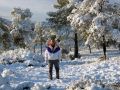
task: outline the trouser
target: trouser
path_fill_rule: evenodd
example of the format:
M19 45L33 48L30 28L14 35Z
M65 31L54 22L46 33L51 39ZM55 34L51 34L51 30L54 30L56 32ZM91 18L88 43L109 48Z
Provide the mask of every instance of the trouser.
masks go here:
M59 60L50 60L48 61L49 73L49 79L53 80L52 79L52 77L53 65L54 65L56 72L56 78L59 79Z

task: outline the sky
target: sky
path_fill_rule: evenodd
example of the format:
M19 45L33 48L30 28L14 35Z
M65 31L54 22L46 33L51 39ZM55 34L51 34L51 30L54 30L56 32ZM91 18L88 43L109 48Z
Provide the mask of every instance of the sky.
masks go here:
M56 2L56 0L0 0L0 18L1 16L8 19L12 19L11 15L10 14L10 13L14 7L19 7L23 9L28 8L30 9L33 14L32 19L34 21L41 21L39 22L44 21L45 21L45 20L47 16L47 14L46 13L50 11L55 11L54 7L53 6Z

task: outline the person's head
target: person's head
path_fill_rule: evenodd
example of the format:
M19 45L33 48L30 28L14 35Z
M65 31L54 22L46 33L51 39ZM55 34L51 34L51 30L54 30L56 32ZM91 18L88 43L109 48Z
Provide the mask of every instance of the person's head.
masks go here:
M54 34L53 33L50 37L50 39L48 43L48 45L52 45L50 46L54 47L56 43L56 35Z
M56 35L54 34L50 36L50 38L51 40L55 40L56 39Z

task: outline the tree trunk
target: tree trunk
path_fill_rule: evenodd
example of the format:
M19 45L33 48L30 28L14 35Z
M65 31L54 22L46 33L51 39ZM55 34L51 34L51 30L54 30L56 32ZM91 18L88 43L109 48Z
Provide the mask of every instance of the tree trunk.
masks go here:
M88 47L91 54L91 48L89 44Z
M41 56L42 54L42 40L41 42Z
M120 44L119 42L118 46L119 52L120 50Z
M36 45L38 44L35 44L33 48L33 52L36 53Z
M41 40L40 39L41 45L41 56L42 54L42 32L41 30L41 34L40 38Z
M75 36L74 41L75 42L74 49L74 58L78 58L78 39L77 32L75 32Z
M105 36L103 34L103 51L105 59L106 59L106 45Z

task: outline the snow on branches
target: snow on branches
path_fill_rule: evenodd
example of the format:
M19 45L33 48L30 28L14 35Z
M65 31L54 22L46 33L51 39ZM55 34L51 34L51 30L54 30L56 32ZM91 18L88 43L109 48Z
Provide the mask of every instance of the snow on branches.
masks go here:
M114 36L113 34L114 30L117 30L117 32L120 33L120 2L117 0L111 1L113 0L85 0L80 4L76 5L76 6L73 10L71 14L67 17L68 21L72 22L71 23L71 26L82 32L86 32L88 35L86 39L88 41L85 43L90 43L88 42L95 41L92 43L94 43L100 40L100 39L104 34L106 39L106 40L111 38L112 39L120 40L117 38L120 35L116 34L117 35L119 35L117 37L115 37L114 38L115 34ZM84 34L83 36L85 36ZM92 41L89 41L90 40Z
M11 12L12 18L12 31L10 32L13 37L17 36L24 39L24 42L27 46L28 42L29 44L31 40L31 33L33 29L33 24L30 19L32 16L32 14L29 9L14 8Z

